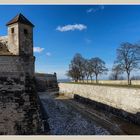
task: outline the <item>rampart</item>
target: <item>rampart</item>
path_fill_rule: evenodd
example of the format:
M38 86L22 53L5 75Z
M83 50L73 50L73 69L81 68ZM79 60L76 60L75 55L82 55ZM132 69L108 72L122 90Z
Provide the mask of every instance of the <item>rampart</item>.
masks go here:
M73 98L89 103L90 103L98 108L111 112L132 122L140 124L140 89L132 88L117 87L103 86L92 85L76 84L63 83L59 83L59 85L60 93L64 93L65 95L70 96Z

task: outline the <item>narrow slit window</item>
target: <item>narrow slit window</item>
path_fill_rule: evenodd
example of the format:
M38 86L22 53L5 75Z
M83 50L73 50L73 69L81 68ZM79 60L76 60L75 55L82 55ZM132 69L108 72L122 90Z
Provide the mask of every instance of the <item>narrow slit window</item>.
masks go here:
M11 28L11 33L14 33L14 28Z
M28 30L26 29L24 29L24 34L27 35L28 34Z

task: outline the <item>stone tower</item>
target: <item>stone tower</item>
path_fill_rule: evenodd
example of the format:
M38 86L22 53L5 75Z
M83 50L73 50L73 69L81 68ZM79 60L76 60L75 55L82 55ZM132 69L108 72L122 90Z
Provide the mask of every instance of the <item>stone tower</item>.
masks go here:
M22 64L25 73L27 73L32 76L33 74L34 76L34 65L35 57L33 55L33 29L34 25L26 18L21 14L19 14L16 16L6 24L8 27L8 48L10 52L14 55L16 55L20 56L21 60L22 62L23 60L23 66Z
M0 37L0 135L33 135L45 133L48 131L46 127L47 122L46 120L47 118L43 116L41 103L39 98L37 92L34 74L34 64L35 58L33 55L33 29L34 25L27 19L21 14L19 14L7 23L8 31L8 35L6 36Z

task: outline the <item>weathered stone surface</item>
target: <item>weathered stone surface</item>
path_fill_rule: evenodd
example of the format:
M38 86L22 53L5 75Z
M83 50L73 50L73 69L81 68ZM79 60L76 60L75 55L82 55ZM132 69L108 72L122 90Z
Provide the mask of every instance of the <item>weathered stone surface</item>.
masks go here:
M8 28L8 48L11 53L15 55L19 55L19 27L18 23L17 23L10 25ZM12 29L14 29L14 31L12 34Z
M44 127L42 123L42 118L47 124L47 121L43 118L41 114L43 109L40 109L41 103L39 100L36 90L34 77L35 69L34 65L35 59L33 55L33 24L27 24L27 20L23 15L19 14L17 17L21 20L13 20L7 24L8 28L8 36L0 37L0 134L10 134L8 135L23 134L44 134ZM49 131L47 128L47 132ZM21 21L22 18L22 23ZM26 23L25 20L26 19Z
M10 83L9 84L9 79L2 81L1 79L1 85L3 84L0 89L0 134L9 135L31 135L42 134L43 132L42 126L43 127L41 116L41 112L37 94L35 89L33 79L29 79L31 78L27 76L25 82L25 84L19 84L20 82L20 80L16 80L12 79L10 80L14 80ZM10 85L11 87L10 90L8 89ZM12 85L16 85L15 86L11 86Z
M3 44L1 45L0 46L0 56L1 54L0 63L1 69L5 70L5 69L10 71L11 70L19 65L19 69L21 68L24 73L28 73L31 75L29 76L34 76L34 66L35 58L33 55L33 26L30 26L30 25L18 22L15 22L11 24L8 24L8 35L6 36L0 37L0 44ZM22 71L20 70L15 70L19 73ZM19 14L19 19L21 15L23 18L23 15ZM10 64L11 60L13 62ZM12 68L9 67L11 66Z
M140 117L139 112L140 114L140 89L120 88L111 87L103 86L85 85L75 84L61 83L59 84L60 92L60 93L64 93L66 95L75 97L74 96L74 94L76 94L86 99L91 99L89 100L94 101L94 105L96 105L101 108L112 112L117 114L118 115L123 117L134 122L139 123Z
M57 78L56 73L52 74L37 73L35 73L36 83L36 87L39 92L43 91L41 92L48 90L54 90L58 91L59 90L58 87Z

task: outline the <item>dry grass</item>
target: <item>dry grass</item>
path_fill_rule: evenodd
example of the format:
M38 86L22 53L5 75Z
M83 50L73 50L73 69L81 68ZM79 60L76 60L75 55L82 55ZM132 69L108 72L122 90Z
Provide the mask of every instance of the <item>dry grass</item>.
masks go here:
M104 83L106 84L101 83L97 83L96 85L96 83L92 83L80 82L67 82L65 83L72 84L79 84L88 85L101 86L107 86L116 87L121 88L119 87L128 88L140 88L140 85L126 85L122 84L124 85L120 84L112 84L108 83L110 84Z

